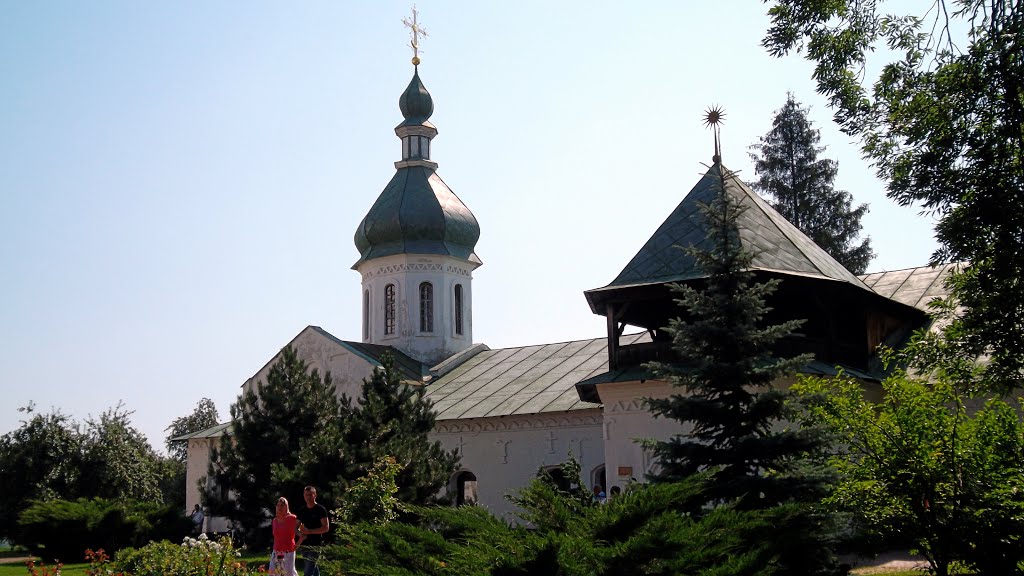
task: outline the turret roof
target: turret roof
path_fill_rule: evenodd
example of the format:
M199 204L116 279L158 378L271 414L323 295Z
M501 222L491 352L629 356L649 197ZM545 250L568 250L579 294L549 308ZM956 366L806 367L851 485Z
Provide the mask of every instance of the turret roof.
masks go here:
M705 277L705 273L692 256L678 247L694 246L705 249L712 249L699 203L710 204L714 199L720 182L724 182L724 191L745 208L737 221L742 245L755 254L750 269L816 278L847 283L865 290L871 291L857 276L850 272L781 215L737 177L730 177L728 170L717 161L705 174L613 281L609 285L589 292L643 285L677 282Z

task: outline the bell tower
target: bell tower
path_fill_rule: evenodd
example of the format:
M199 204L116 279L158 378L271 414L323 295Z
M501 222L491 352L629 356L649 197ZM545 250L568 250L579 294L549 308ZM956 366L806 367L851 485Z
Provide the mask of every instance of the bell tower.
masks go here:
M356 229L354 241L361 258L351 267L362 276L362 342L371 344L392 345L411 357L428 364L435 364L472 345L472 272L482 264L474 251L481 230L473 214L436 173L437 165L430 157L431 141L439 131L428 121L433 112L433 101L418 75L418 36L425 33L416 24L415 11L412 23L405 21L413 29L414 75L399 99L399 107L404 119L394 130L401 142L401 160L395 162L396 172Z

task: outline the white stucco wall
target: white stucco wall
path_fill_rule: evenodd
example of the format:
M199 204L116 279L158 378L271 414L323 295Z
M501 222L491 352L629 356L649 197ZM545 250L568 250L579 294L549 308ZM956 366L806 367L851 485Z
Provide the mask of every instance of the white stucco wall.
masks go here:
M369 378L375 365L365 358L352 352L312 327L307 327L289 343L296 349L299 358L305 361L310 369L317 369L322 377L326 372L330 372L338 396L346 395L355 400L360 397L363 378ZM280 358L280 351L263 367L242 385L242 392L250 391L260 382L266 382L271 368Z
M430 438L441 442L446 450L458 449L462 457L460 470L469 470L477 477L479 498L479 503L495 514L513 520L513 506L503 496L527 485L541 467L558 465L565 462L570 451L581 462L583 480L590 488L592 471L604 463L604 448L601 436L601 413L599 409L566 412L470 419L438 422Z
M186 469L186 486L185 511L189 515L196 504L202 505L199 486L201 482L208 484L208 472L211 450L219 445L220 437L211 438L193 438L188 441ZM211 517L204 507L205 517L203 531L208 532L223 532L228 531L229 527L227 520L221 517Z
M472 272L478 265L461 259L438 255L400 254L364 262L358 270L362 277L361 306L365 293L369 290L369 309L363 311L368 330L363 336L362 342L394 346L414 358L430 364L436 363L472 345ZM420 332L420 303L419 287L424 281L433 285L433 332ZM389 283L396 286L396 329L394 334L385 335L385 288ZM462 286L463 334L456 334L454 292L456 283Z

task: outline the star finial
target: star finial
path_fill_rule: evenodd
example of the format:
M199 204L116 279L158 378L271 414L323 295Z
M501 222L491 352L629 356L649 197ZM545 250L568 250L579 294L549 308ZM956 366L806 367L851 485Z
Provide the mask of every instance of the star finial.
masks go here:
M713 163L721 162L720 139L720 125L724 123L724 118L725 114L723 108L717 105L712 105L705 113L703 122L706 127L711 127L714 135L714 148Z
M418 12L414 3L412 11L412 19L407 18L403 18L403 24L410 29L410 37L411 35L410 46L413 51L414 55L411 62L416 66L420 63L420 59L418 55L419 50L420 36L427 37L428 35L427 31L420 26L418 22Z

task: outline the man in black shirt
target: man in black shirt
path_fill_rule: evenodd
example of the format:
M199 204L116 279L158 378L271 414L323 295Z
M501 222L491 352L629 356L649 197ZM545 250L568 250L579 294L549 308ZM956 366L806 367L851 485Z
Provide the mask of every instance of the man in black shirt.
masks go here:
M329 529L328 513L325 507L316 502L317 493L314 486L305 486L303 494L306 506L298 508L295 513L299 521L300 544L304 563L304 576L320 576L319 566L317 565L318 549L324 542L324 535Z

